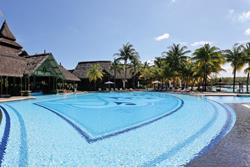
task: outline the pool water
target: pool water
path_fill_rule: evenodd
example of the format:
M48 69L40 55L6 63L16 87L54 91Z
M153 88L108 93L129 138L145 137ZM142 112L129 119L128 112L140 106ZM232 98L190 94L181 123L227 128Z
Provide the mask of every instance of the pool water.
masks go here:
M179 109L183 104L182 100L176 97L163 94L162 95L148 94L123 94L91 94L83 96L77 96L70 98L55 100L51 100L45 101L38 103L34 103L37 105L49 109L58 114L63 115L72 120L84 128L85 135L87 135L86 138L89 142L108 137L114 134L122 132L132 128L139 127L153 121L165 116L173 113Z
M179 166L184 165L194 158L201 155L207 151L227 134L233 126L236 118L234 112L227 106L211 100L204 98L182 95L177 95L164 93L146 92L131 92L129 93L95 93L72 95L38 96L36 100L30 100L0 104L3 115L0 131L0 136L2 139L0 145L0 160L1 166L84 166L88 167L97 166L106 167L129 166Z
M248 97L232 96L207 96L207 99L213 100L223 103L250 103L250 96Z

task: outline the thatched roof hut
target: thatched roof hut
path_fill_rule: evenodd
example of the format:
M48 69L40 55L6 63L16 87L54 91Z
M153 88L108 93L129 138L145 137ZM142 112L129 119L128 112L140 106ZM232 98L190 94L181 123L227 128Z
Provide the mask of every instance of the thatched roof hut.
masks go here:
M112 62L110 61L85 61L83 62L79 62L75 69L74 68L73 74L75 74L78 78L83 79L87 79L88 77L87 78L87 73L91 66L95 64L99 64L101 67L101 69L111 75L112 75L112 71L110 69Z
M1 53L0 54L0 76L20 77L22 77L24 73L26 66L26 60L23 58L16 55L5 55Z
M16 39L10 30L8 25L6 21L5 20L0 30L0 52L1 54L10 55L17 54L21 52L22 50L22 46L16 42Z
M59 68L62 73L63 73L64 77L65 80L68 81L73 81L77 82L81 80L80 79L74 75L74 74L67 70L61 65L59 65Z
M25 70L25 74L31 76L31 75L36 76L46 76L55 77L59 78L64 79L64 76L62 72L61 72L58 64L54 58L55 57L51 54L53 53L42 53L44 54L39 54L33 55L26 57L25 58L27 62L27 65Z
M22 77L24 73L26 66L26 62L25 58L19 57L19 52L21 52L22 48L22 46L17 43L16 40L16 39L10 30L8 26L6 21L5 20L1 28L0 29L0 76L20 77Z
M87 79L87 73L90 67L95 64L99 64L100 65L102 70L107 73L111 76L114 77L114 71L112 70L111 69L112 62L110 61L85 61L83 62L79 62L75 69L73 70L73 74L75 74L78 78L83 79ZM124 72L122 69L121 71L116 73L116 79L124 79ZM127 79L131 79L133 76L133 72L132 68L128 68L127 71Z

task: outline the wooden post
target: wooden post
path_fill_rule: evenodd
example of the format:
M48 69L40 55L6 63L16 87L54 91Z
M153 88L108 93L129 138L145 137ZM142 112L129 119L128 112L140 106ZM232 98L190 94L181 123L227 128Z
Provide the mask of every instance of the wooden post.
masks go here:
M5 83L6 90L6 94L8 94L8 89L9 85L8 76L6 76L5 81L6 82L7 80L7 84Z
M50 85L51 87L50 82L50 77L48 77L48 81L49 79L48 84L48 89L51 89Z
M1 86L1 90L0 95L2 95L3 89L3 84L2 75L0 78L1 83L0 81Z
M57 76L55 79L55 88L57 91Z
M22 77L20 77L20 93L22 96Z
M28 76L28 91L30 91L30 76Z
M25 90L27 90L27 77L25 77Z

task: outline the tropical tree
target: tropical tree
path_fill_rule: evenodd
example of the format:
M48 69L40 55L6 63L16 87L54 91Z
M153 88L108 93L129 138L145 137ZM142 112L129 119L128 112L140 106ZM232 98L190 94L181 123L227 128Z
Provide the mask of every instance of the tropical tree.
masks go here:
M203 71L199 63L195 63L195 62L191 65L193 66L192 69L193 74L192 76L193 80L192 78L190 85L191 83L191 90L193 90L193 88L196 84L198 86L198 90L200 90L200 85L201 87L203 80L203 75L204 77L203 72Z
M233 92L235 92L236 75L236 72L242 69L246 61L246 55L244 51L244 47L242 45L236 44L235 44L232 49L232 50L229 49L224 51L224 56L225 54L226 60L227 62L231 63L231 65L233 68Z
M103 72L100 65L98 64L93 64L89 69L87 72L87 77L88 77L90 82L94 82L95 89L96 91L96 83L99 78L101 80L103 77Z
M147 86L149 83L149 82L153 77L152 67L151 67L146 64L145 65L142 69L141 67L140 74L139 78L145 81L146 83L146 88Z
M248 74L247 75L246 89L247 93L249 93L249 81L250 71L250 67L249 64L247 68L245 68L244 73Z
M126 88L127 72L127 66L128 62L136 58L137 56L138 58L138 52L136 52L136 51L132 44L128 43L126 43L126 45L125 43L121 49L120 48L118 53L114 54L115 58L116 56L118 60L123 61L124 74L123 83L123 88Z
M186 61L187 59L187 54L191 51L189 50L188 50L186 46L182 46L179 44L174 44L170 47L169 47L168 51L162 52L162 56L165 58L166 62L167 63L169 68L171 68L172 77L174 78L174 85L176 81L180 74L181 68Z
M194 80L194 66L193 62L189 59L183 64L182 63L181 77L185 84L185 88L187 88L190 84L190 80Z
M210 44L205 44L203 47L196 49L194 53L193 54L192 60L194 61L196 68L200 69L199 73L202 73L203 75L203 91L206 91L208 76L212 73L217 73L222 70L223 70L222 65L224 64L225 60L221 52L218 48L214 46L210 46Z
M110 70L112 70L114 75L114 86L116 89L116 83L117 73L121 73L123 69L123 68L118 59L114 59L114 60L111 65Z
M245 47L244 45L244 50L246 58L246 62L248 66L244 71L246 74L247 72L247 86L246 84L247 93L249 93L249 85L250 71L250 43L246 43Z
M141 65L138 54L137 56L132 57L131 62L132 69L133 83L133 88L135 88L136 82L136 73L137 75L140 69Z
M156 57L154 63L153 74L153 78L157 80L160 80L162 84L162 89L163 87L163 85L166 80L166 78L171 77L170 74L170 69L167 62L165 58L161 57Z

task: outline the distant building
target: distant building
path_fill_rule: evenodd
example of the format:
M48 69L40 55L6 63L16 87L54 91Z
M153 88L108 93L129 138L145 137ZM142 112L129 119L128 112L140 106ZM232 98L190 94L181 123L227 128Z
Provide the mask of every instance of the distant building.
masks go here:
M112 63L111 61L82 61L84 62L79 62L78 64L72 72L79 78L81 79L81 81L78 86L78 89L81 90L94 90L93 83L89 82L89 79L87 75L88 71L92 65L97 64L99 64L104 74L104 76L102 80L97 81L97 88L101 88L104 89L108 87L108 85L105 85L105 82L110 81L114 82L115 84L111 87L116 88L122 88L123 84L122 85L122 80L124 80L124 72L122 69L120 72L116 72L116 76L115 77L114 70L111 69ZM127 80L126 87L129 88L136 87L137 84L133 85L133 82L137 82L138 78L138 76L137 75L133 75L132 69L130 67L127 71L127 75L126 80Z
M29 55L23 48L21 45L16 42L16 39L10 30L5 20L0 30L0 96L8 94L13 95L19 95L23 92L36 91L51 92L55 92L59 88L63 89L67 87L73 90L76 82L81 81L75 75L66 70L58 64L51 53L45 53L33 55Z

